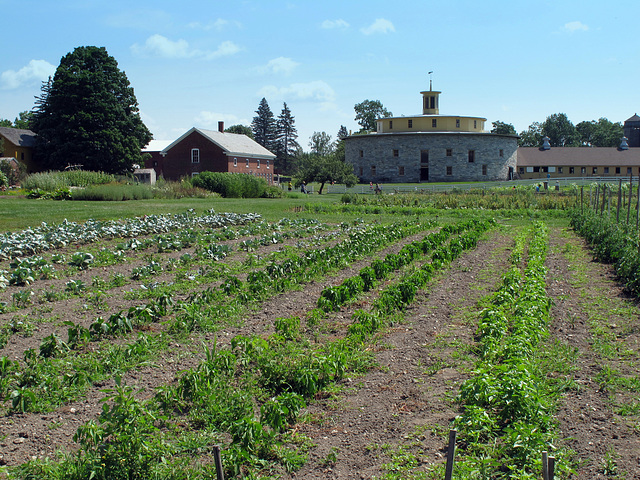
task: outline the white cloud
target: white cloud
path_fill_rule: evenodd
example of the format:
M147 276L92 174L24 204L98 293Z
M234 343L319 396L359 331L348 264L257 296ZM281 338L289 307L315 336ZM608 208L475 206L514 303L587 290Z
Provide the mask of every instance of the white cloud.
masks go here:
M187 41L183 39L173 41L159 34L155 34L147 38L144 45L135 44L130 47L132 51L135 55L168 58L197 58L214 59L222 56L233 55L242 49L231 41L222 42L216 51L204 51L196 49L192 49Z
M381 33L395 32L395 28L393 24L389 21L385 19L380 18L375 20L372 24L367 27L364 27L359 30L365 35L369 35Z
M326 82L318 80L306 83L294 83L287 87L264 86L257 94L262 97L268 97L280 99L293 98L304 100L311 100L325 102L333 102L335 99L335 92Z
M243 49L231 41L226 41L221 43L216 51L207 53L205 58L210 59L217 58L223 56L228 56L233 55L237 53Z
M242 24L236 21L231 21L219 18L214 21L204 24L198 21L189 23L187 27L194 29L208 31L212 30L221 31L230 27L241 28Z
M132 45L131 49L134 54L145 56L156 56L166 58L187 58L195 55L195 51L190 51L188 42L182 39L175 41L170 40L162 35L155 34L146 39L144 46L136 44Z
M259 71L264 74L269 73L290 75L296 67L300 65L300 64L287 57L279 57L269 61L265 66L259 67Z
M569 32L572 33L579 31L585 31L590 30L588 26L579 21L574 21L572 22L566 23L563 28L564 30Z
M15 89L26 84L31 84L44 81L50 76L54 75L56 67L44 60L31 60L28 64L17 71L11 70L4 71L0 76L0 84L3 89Z
M229 126L239 124L250 125L250 121L246 119L242 119L234 115L208 111L201 111L194 119L195 124L203 128L212 129L217 129L219 120L225 123L224 128L228 128Z
M345 29L349 27L350 25L345 20L341 19L336 19L338 20L326 20L322 22L321 27L325 29Z

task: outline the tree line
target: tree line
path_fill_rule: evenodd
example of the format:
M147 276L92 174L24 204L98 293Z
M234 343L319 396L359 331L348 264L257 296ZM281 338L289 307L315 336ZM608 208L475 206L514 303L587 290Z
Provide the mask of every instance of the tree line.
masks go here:
M527 147L541 147L545 136L549 138L550 147L618 147L624 134L622 122L612 122L606 118L601 118L597 120L583 121L575 125L569 120L566 114L562 113L549 115L544 122L533 122L528 128L519 134L518 146ZM492 123L492 133L507 134L516 134L515 127L511 124L498 121Z

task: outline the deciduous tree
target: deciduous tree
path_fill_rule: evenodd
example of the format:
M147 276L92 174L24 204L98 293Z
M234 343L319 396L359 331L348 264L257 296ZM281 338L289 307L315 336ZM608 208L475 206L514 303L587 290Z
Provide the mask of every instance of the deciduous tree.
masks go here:
M324 132L314 132L310 139L309 145L312 153L322 156L329 155L334 150L334 146L330 135L323 131Z
M614 123L605 118L601 118L597 121L584 121L577 124L576 129L580 137L580 142L583 146L606 147L618 147L624 134L623 126L620 122Z
M254 137L252 129L248 126L237 124L238 125L233 125L225 129L225 132L230 133L238 134L242 134L248 136L248 137L253 139Z
M358 179L353 172L353 166L342 161L337 157L335 153L327 156L321 156L315 153L305 153L300 156L300 165L298 173L296 176L296 184L299 185L303 182L309 183L314 182L318 182L321 184L318 192L321 195L325 184L333 182L350 186L356 185Z
M385 108L379 100L366 100L355 105L354 109L356 113L355 120L361 126L363 131L376 131L376 120L382 118L391 117L393 114Z
M118 67L116 60L108 54L104 47L87 46L77 48L62 58L53 78L43 84L41 96L36 101L31 127L36 134L35 155L47 169L64 169L68 164L81 165L83 169L119 174L131 172L135 164L142 164L141 150L152 139L152 135L140 118L137 100L126 76Z
M551 147L579 146L579 135L576 128L564 113L549 115L542 125L542 135L549 137L549 142Z
M522 131L519 135L518 145L524 147L540 147L542 144L542 124L538 122L533 122L526 131Z
M515 128L512 124L506 123L499 121L495 121L497 122L492 122L492 128L491 133L502 134L517 134Z

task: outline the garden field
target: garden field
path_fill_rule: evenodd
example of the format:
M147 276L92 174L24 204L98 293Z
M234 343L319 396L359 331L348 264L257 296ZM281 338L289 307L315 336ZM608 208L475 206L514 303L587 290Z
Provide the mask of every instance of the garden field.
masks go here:
M219 445L226 478L275 479L444 479L449 430L458 430L453 479L542 478L542 451L555 458L555 479L640 479L640 322L637 230L617 223L611 213L576 207L576 197L510 192L490 194L319 196L252 201L213 199L126 203L126 207L88 203L87 210L63 202L10 199L15 209L24 203L30 223L6 228L0 239L0 479L168 479L217 478L214 451ZM51 206L56 214L38 219L37 205ZM127 213L114 220L113 208L126 208Z

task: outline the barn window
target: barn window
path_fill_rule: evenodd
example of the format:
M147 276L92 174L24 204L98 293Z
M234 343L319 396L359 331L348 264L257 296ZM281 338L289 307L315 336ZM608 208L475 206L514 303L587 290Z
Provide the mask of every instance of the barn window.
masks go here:
M192 163L199 163L200 161L199 149L197 148L193 148L191 151L191 159Z

